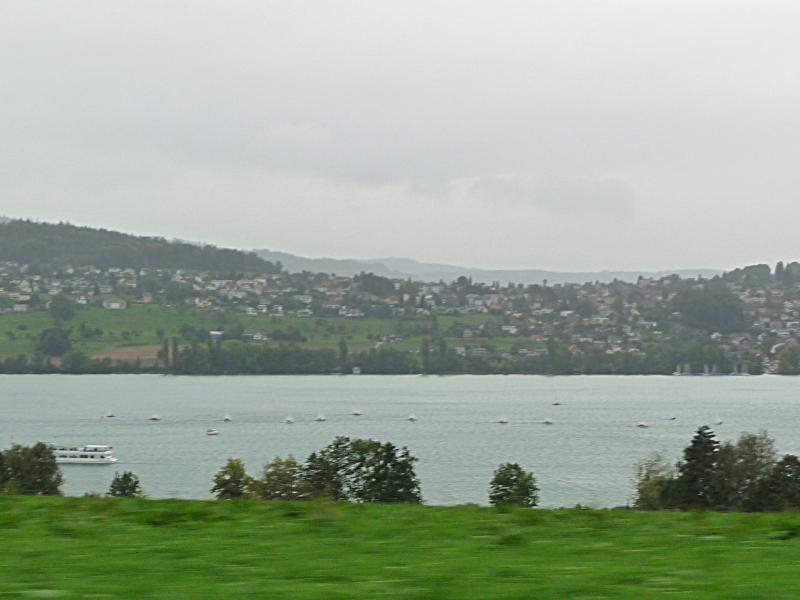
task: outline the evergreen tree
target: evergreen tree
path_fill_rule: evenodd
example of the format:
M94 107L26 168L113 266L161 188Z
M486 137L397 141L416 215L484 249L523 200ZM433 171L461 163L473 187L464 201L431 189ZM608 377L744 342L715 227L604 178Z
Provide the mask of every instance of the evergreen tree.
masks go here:
M121 474L116 473L110 485L107 496L114 497L142 497L142 492L140 482L137 476L131 472L126 471Z
M665 487L664 491L668 505L684 508L707 508L711 506L713 501L713 481L717 458L719 444L714 435L713 431L707 426L703 426L698 429L689 446L685 448L683 460L678 467L678 476Z

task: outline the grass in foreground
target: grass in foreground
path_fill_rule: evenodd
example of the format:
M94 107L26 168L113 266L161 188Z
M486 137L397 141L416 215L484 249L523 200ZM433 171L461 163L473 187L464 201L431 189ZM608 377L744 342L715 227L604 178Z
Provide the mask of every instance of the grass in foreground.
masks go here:
M800 514L639 513L630 511L561 510L517 510L503 513L489 508L334 504L325 502L285 503L0 497L0 597L99 598L459 598L795 598L800 596Z

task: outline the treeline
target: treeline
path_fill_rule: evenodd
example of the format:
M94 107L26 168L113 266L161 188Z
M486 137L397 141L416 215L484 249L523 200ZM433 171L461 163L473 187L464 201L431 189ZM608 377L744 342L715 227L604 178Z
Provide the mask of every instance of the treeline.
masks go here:
M13 374L56 373L83 374L140 373L163 373L179 375L268 375L349 373L357 368L362 374L543 374L548 375L593 374L637 375L644 374L671 374L677 365L689 365L694 372L703 372L704 367L715 367L719 374L733 373L741 364L711 345L690 343L664 348L655 346L640 354L626 353L571 353L566 345L551 340L546 352L535 356L507 355L501 352L479 355L457 353L442 342L434 345L425 340L419 352L405 351L386 347L348 354L346 344L338 350L305 348L289 342L274 346L235 340L199 341L199 337L164 340L157 364L144 366L139 360L127 361L91 358L79 350L72 348L68 338L55 327L43 332L33 355L22 354L0 360L0 373ZM750 374L761 374L761 364L754 358L747 364Z
M90 265L99 267L188 269L215 272L243 272L276 273L281 271L280 266L264 260L251 252L171 241L162 238L136 236L108 230L76 226L64 223L54 224L17 220L0 224L0 260L39 265L67 266Z
M241 460L233 458L216 474L211 491L218 499L254 498L268 500L302 500L318 497L347 502L418 503L422 501L419 481L413 468L417 460L406 448L398 448L389 442L383 443L370 439L351 439L340 435L324 448L311 454L304 463L299 463L291 455L285 459L278 457L263 467L260 477L255 478L248 475Z
M797 456L788 454L778 458L774 442L764 431L756 434L745 433L735 442L719 442L710 428L705 426L699 428L690 443L684 450L682 460L672 467L660 454L638 463L635 508L646 510L664 509L734 511L775 511L800 509L800 460Z

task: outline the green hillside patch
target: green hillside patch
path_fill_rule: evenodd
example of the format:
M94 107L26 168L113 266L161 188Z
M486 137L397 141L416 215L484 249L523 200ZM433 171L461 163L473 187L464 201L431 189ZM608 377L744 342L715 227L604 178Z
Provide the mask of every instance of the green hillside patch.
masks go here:
M306 318L293 316L275 317L264 315L246 315L232 310L215 313L190 308L143 304L130 304L126 310L110 310L98 307L84 307L77 310L73 319L61 323L63 328L69 331L74 348L92 356L105 350L159 344L164 337L180 336L182 327L186 325L205 331L223 330L240 325L247 331L264 333L275 338L265 343L276 345L289 341L305 348L338 350L340 340L345 340L351 353L371 349L386 336L401 336L401 340L385 344L385 347L405 351L418 351L423 337L430 335L432 323L430 319L315 317ZM49 312L39 312L0 315L0 358L22 354L31 355L42 332L56 324ZM457 319L461 322L473 324L496 322L498 317L491 315L468 315ZM78 333L82 322L88 330L100 330L96 337L84 338ZM440 331L450 326L456 317L438 317ZM492 343L503 347L512 345L512 338L493 338ZM299 334L300 338L287 340L279 339L281 334ZM480 346L481 340L471 340L471 346ZM458 339L449 339L447 343L460 344Z
M567 510L520 510L501 512L490 508L389 505L347 505L324 502L301 503L0 497L0 595L5 597L96 598L450 598L796 598L800 593L796 559L800 550L800 514L742 514Z

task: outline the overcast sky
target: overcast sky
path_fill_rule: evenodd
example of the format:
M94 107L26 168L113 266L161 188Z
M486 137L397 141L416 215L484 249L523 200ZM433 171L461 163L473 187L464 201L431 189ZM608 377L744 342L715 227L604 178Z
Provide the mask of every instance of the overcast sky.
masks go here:
M402 256L474 266L571 270L722 267L800 257L797 231L800 215L800 2L670 1L435 2L167 1L7 0L0 5L0 215L71 222L248 248L262 247L312 256L353 257Z

